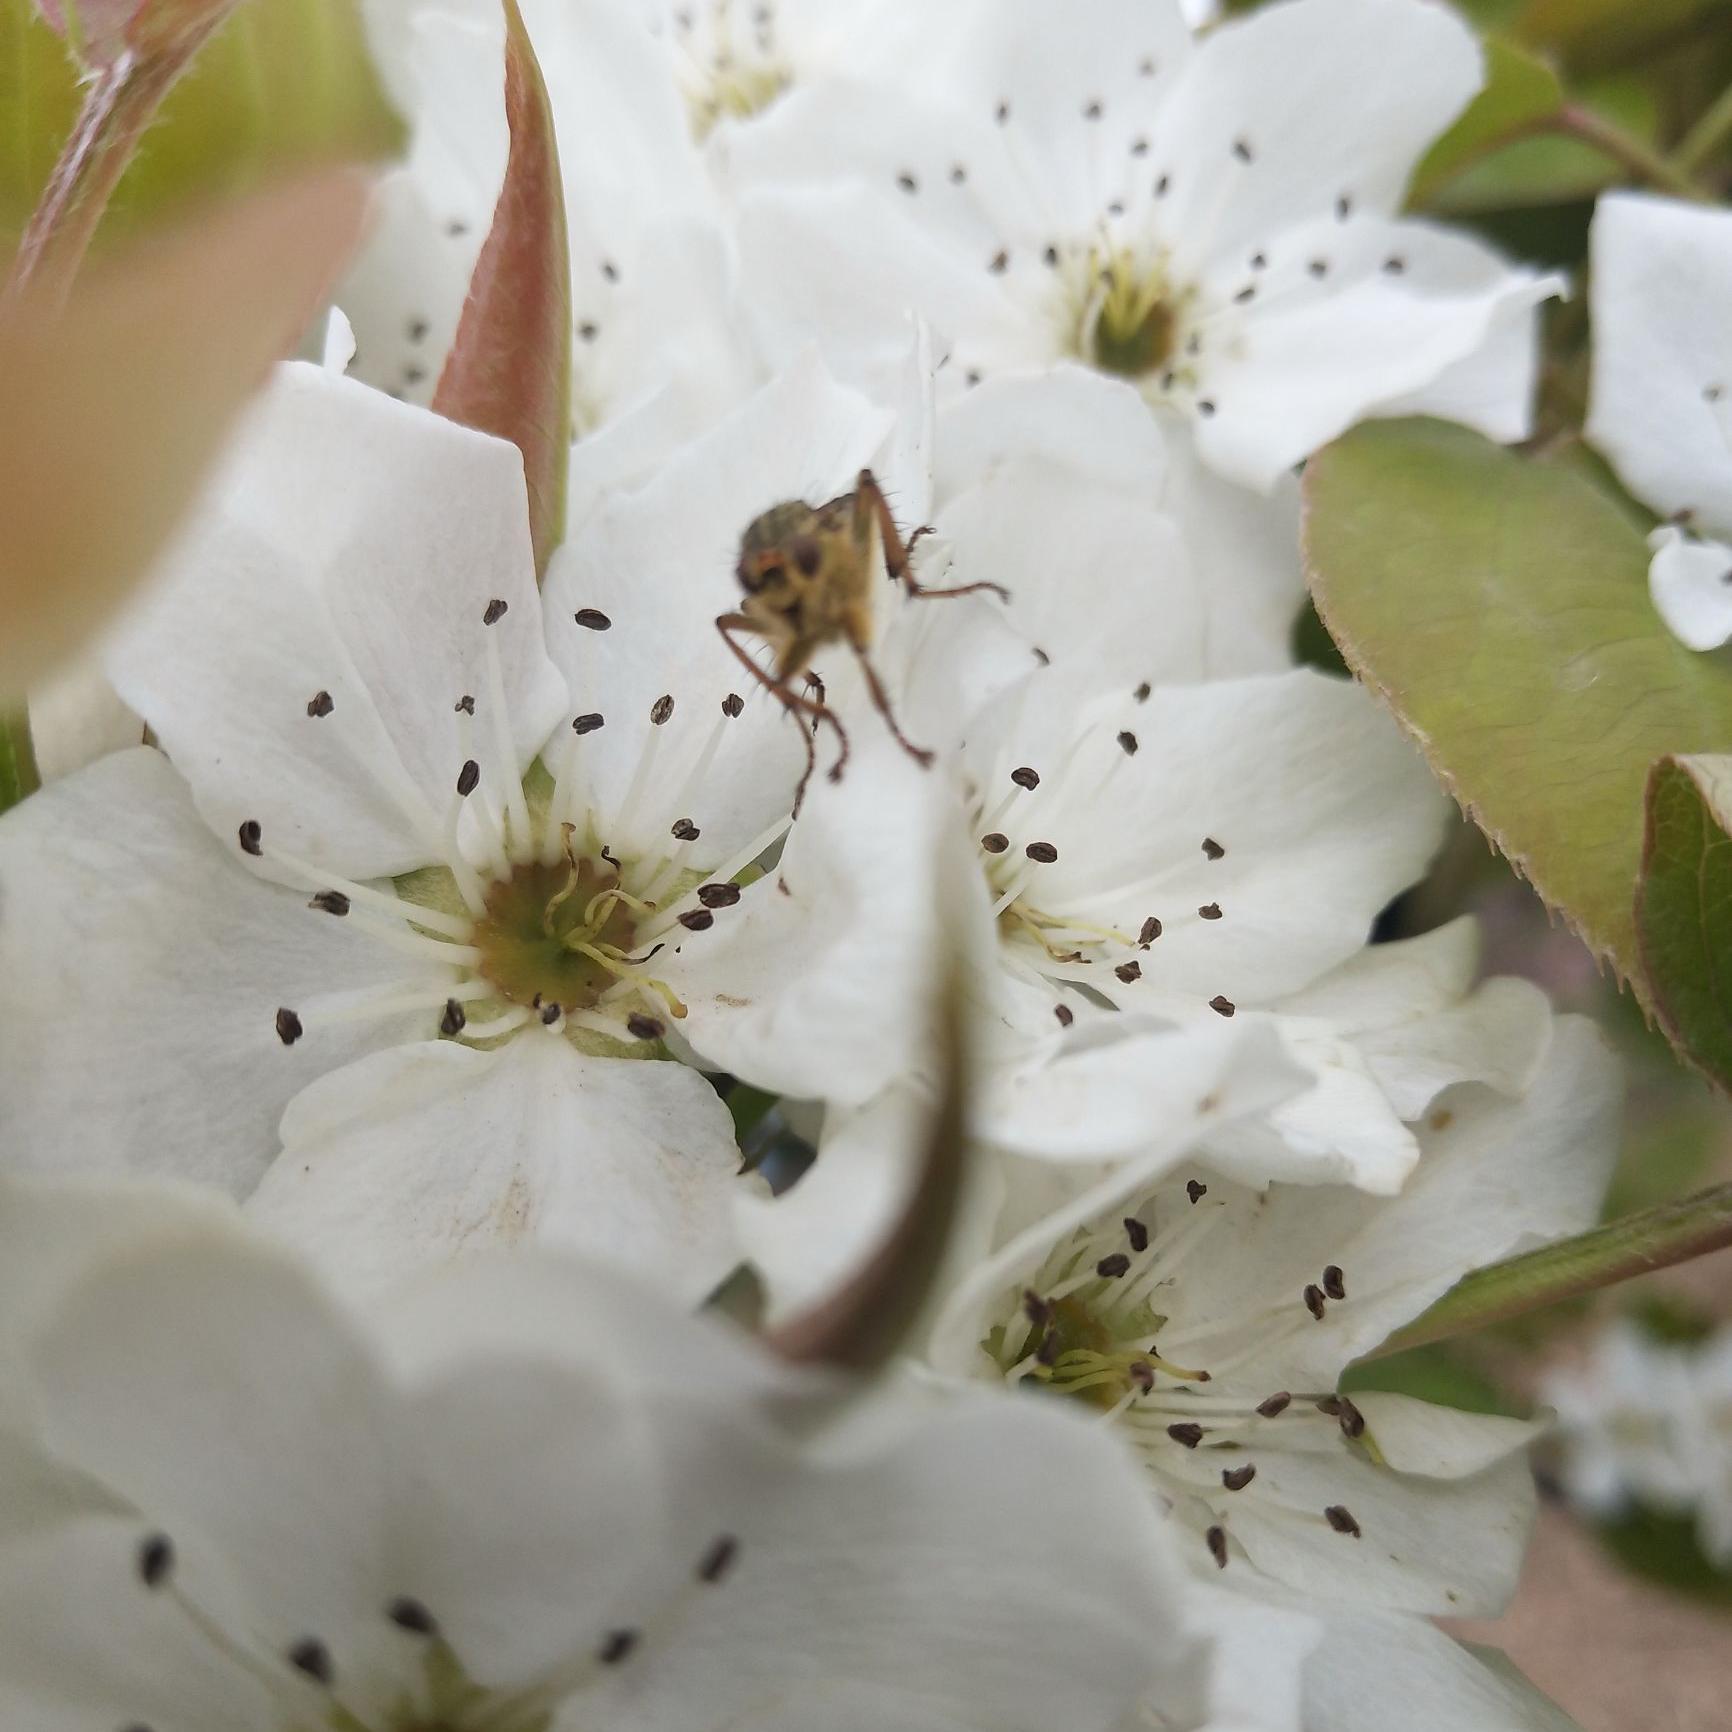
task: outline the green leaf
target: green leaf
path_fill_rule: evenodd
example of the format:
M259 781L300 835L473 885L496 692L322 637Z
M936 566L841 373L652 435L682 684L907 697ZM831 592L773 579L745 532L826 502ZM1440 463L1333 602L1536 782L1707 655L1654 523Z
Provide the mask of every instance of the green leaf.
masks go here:
M0 812L6 811L36 790L40 783L31 737L28 715L23 708L0 710Z
M1557 112L1564 102L1564 91L1555 71L1538 57L1500 36L1486 39L1486 83L1450 129L1440 137L1417 166L1408 193L1409 204L1422 205L1441 186L1498 145Z
M1695 1534L1695 1514L1663 1511L1637 1505L1613 1519L1597 1524L1595 1531L1600 1540L1626 1568L1639 1575L1684 1594L1717 1606L1732 1607L1732 1571L1720 1570L1703 1551Z
M134 157L121 180L99 233L99 244L118 242L158 224L166 213L193 200L237 197L289 172L323 163L380 161L402 148L403 125L386 101L366 49L357 0L243 0L163 102L145 148ZM80 75L67 48L27 0L0 0L0 252L7 250L26 225L80 108Z
M571 418L571 294L569 250L562 185L551 105L517 0L506 0L505 100L511 144L504 181L488 237L477 262L453 346L432 401L437 413L516 443L523 455L537 574L542 576L563 535Z
M1647 783L1647 825L1636 911L1640 943L1656 1014L1674 1045L1724 1088L1732 1090L1732 834L1732 756L1666 757L1655 765Z
M1653 1000L1637 939L1635 896L1644 840L1644 797L1650 766L1664 754L1712 751L1732 744L1732 664L1686 650L1664 627L1648 598L1646 540L1631 516L1577 470L1531 461L1460 426L1414 420L1362 425L1313 458L1305 473L1304 561L1319 613L1352 670L1386 701L1466 811L1536 890L1650 1005Z
M1462 1335L1732 1246L1732 1184L1726 1184L1536 1249L1468 1274L1421 1316L1391 1336L1368 1359L1377 1359Z
M1557 50L1573 70L1594 71L1624 66L1643 55L1663 50L1693 29L1712 30L1720 26L1719 16L1729 10L1729 0L1528 0L1512 24L1512 34L1529 45Z

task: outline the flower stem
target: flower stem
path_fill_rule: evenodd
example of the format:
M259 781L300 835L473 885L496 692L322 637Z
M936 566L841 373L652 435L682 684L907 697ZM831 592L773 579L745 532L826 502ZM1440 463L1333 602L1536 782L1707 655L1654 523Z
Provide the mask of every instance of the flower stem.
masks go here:
M1420 1316L1365 1357L1373 1359L1461 1335L1572 1299L1732 1246L1732 1182L1680 1200L1645 1211L1472 1272Z
M1732 136L1732 85L1728 87L1698 119L1672 153L1671 161L1675 168L1687 175L1694 175Z
M1682 167L1652 147L1583 104L1567 103L1548 119L1545 129L1573 137L1612 157L1635 178L1678 197L1701 202L1711 202L1714 195Z

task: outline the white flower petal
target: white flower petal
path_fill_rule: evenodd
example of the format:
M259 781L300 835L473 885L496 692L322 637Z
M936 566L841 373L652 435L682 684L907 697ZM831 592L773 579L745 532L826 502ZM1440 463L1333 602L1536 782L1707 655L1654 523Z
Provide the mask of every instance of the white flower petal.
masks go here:
M1353 1396L1379 1454L1395 1471L1443 1480L1462 1479L1481 1472L1525 1448L1547 1430L1547 1420L1522 1420L1459 1410L1388 1392L1366 1391Z
M42 1171L136 1170L194 1178L242 1196L270 1161L282 1108L312 1078L410 1032L412 1016L310 1025L302 1038L285 1048L275 1028L279 1008L302 1009L324 996L436 987L447 971L397 954L339 919L308 909L306 895L273 886L242 870L201 824L184 783L159 752L138 748L108 757L32 796L0 822L0 1022L4 1027L0 1138L6 1164Z
M74 659L29 693L29 724L38 773L43 782L55 780L102 756L140 744L144 737L143 721L123 704L102 671L99 656L88 654Z
M163 1532L175 1547L177 1580L231 1625L250 1623L281 1652L306 1635L331 1640L346 1626L372 1624L390 1589L383 1572L393 1422L375 1362L301 1271L236 1235L207 1233L196 1246L165 1257L161 1241L102 1258L60 1303L31 1343L31 1383L44 1443L57 1457L99 1477L139 1509L145 1532Z
M521 457L515 448L306 365L281 368L229 465L164 566L166 581L118 633L108 656L117 689L148 721L194 789L201 812L225 840L244 819L261 822L267 842L358 878L397 874L438 860L444 818L464 757L455 705L465 694L477 698L477 736L494 739L487 644L500 654L512 772L525 769L558 719L566 691L545 650L530 547ZM509 609L491 628L482 619L495 599ZM502 775L502 751L479 753ZM308 707L321 692L332 700L319 714Z
M855 1104L931 1062L931 1031L950 927L972 923L983 946L990 941L943 777L915 764L888 738L857 745L841 784L815 782L775 869L747 890L736 908L719 910L711 930L686 936L665 973L690 1009L680 1031L712 1064L778 1093Z
M1499 443L1514 443L1531 436L1541 360L1538 306L1520 296L1504 301L1493 315L1485 342L1464 359L1451 363L1420 389L1381 403L1374 413L1386 417L1428 415L1472 427ZM1497 256L1486 249L1481 258L1487 276L1503 268Z
M620 857L643 857L666 849L670 825L681 816L694 820L702 838L689 859L696 869L722 861L790 809L804 757L797 726L723 643L715 622L741 600L734 569L742 533L759 512L794 499L816 504L853 489L859 471L873 463L890 429L890 415L835 382L814 354L810 354L659 471L654 482L600 510L555 559L545 590L550 650L567 674L575 713L603 715L606 729L585 737L577 762L601 836ZM651 726L650 711L664 695L674 699L673 715L661 726ZM632 799L643 753L654 751L653 775ZM721 703L732 692L745 699L745 713L727 721ZM576 622L579 609L612 623L602 630Z
M1654 553L1648 570L1651 599L1666 625L1687 648L1698 651L1714 650L1732 638L1732 547L1718 541L1690 538L1674 527L1666 526L1654 531L1648 542Z
M1585 432L1635 494L1663 517L1687 513L1710 533L1732 533L1732 335L1723 312L1732 296L1732 213L1632 192L1605 194L1598 203L1590 238L1594 342L1592 396Z
M1307 219L1332 215L1341 196L1362 212L1394 212L1417 157L1477 92L1482 78L1481 54L1472 32L1450 8L1424 0L1310 0L1264 8L1250 19L1225 26L1206 37L1157 117L1149 161L1172 176L1167 213L1186 270L1225 258L1239 263L1262 244Z
M1422 1619L1362 1613L1326 1620L1324 1640L1305 1668L1305 1722L1306 1732L1383 1732L1397 1724L1406 1732L1578 1732L1573 1720L1531 1686L1500 1654L1467 1649Z
M688 1301L703 1298L736 1263L729 1215L738 1159L729 1116L707 1082L686 1066L670 1062L592 1057L537 1028L488 1053L450 1042L425 1042L382 1053L323 1078L293 1102L282 1123L283 1150L248 1203L249 1215L302 1249L342 1287L371 1292L417 1267L499 1245L533 1243L573 1249L669 1282Z
M1525 401L1533 362L1507 344L1507 322L1563 287L1561 279L1503 265L1481 242L1415 221L1366 217L1344 226L1322 221L1281 235L1283 279L1245 310L1236 341L1198 360L1199 396L1210 406L1195 426L1199 451L1210 464L1235 481L1266 491L1284 470L1373 410L1422 390L1457 363L1479 354L1496 332L1500 337L1481 366L1502 358L1514 366L1504 394L1510 405ZM1421 0L1365 0L1376 11L1417 10ZM1230 282L1242 280L1245 266L1235 261ZM1326 276L1312 276L1312 261L1326 264Z

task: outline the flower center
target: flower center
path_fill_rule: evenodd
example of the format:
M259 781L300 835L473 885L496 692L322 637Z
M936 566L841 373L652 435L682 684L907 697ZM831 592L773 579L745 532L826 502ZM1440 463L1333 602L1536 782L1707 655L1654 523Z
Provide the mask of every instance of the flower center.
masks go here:
M1166 366L1175 351L1179 316L1165 273L1139 265L1127 253L1118 252L1095 264L1093 292L1084 312L1079 352L1100 369L1126 378L1139 378Z
M536 860L517 866L510 876L493 882L486 893L484 914L475 922L471 942L480 953L475 970L495 985L505 1000L537 1009L553 1005L572 1010L592 1008L620 978L632 950L637 927L635 899L625 892L616 869L581 856L549 865Z
M686 8L676 16L677 44L681 52L681 76L694 136L701 142L722 118L746 119L767 109L793 84L792 72L778 54L777 27L773 6L761 3L748 8L731 0L713 0L707 9Z

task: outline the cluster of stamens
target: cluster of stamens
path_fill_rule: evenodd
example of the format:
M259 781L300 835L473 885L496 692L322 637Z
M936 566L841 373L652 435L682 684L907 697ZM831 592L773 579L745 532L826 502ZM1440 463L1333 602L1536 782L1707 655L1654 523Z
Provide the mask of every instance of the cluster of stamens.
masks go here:
M659 1040L688 1011L675 990L649 966L664 948L707 930L742 894L733 879L786 829L785 819L714 873L696 871L689 856L702 831L691 818L676 819L661 852L625 861L610 851L602 826L629 831L652 782L662 730L675 712L674 698L665 694L650 707L647 739L629 789L609 821L585 802L579 768L583 740L607 725L599 713L578 714L563 739L524 777L518 773L497 646L487 632L487 699L464 693L454 704L460 759L444 816L429 813L412 787L392 788L435 863L382 889L336 876L269 843L258 820L241 823L237 837L243 853L268 861L275 875L311 889L310 909L362 929L376 942L451 970L444 984L425 983L276 1010L276 1032L290 1046L316 1025L351 1022L426 1010L440 1035L485 1047L530 1024L607 1052ZM680 797L696 790L745 700L730 693ZM338 708L330 692L320 691L307 703L308 720L329 726ZM575 618L587 630L609 630L607 616L586 607ZM489 629L505 615L507 603L495 599L481 617Z
M1246 1455L1271 1439L1270 1428L1327 1424L1372 1461L1380 1460L1358 1406L1338 1391L1257 1394L1234 1387L1240 1364L1324 1315L1327 1301L1346 1299L1345 1272L1333 1264L1292 1303L1263 1316L1185 1322L1176 1314L1183 1265L1207 1246L1213 1211L1206 1183L1192 1178L1166 1220L1152 1196L1128 1216L1079 1228L1054 1250L981 1345L1007 1383L1080 1399L1128 1432L1171 1499L1174 1495L1199 1525L1216 1565L1227 1566L1231 1496L1255 1482L1258 1465ZM1345 1505L1333 1504L1321 1510L1319 1520L1336 1534L1360 1538L1360 1524Z
M382 1618L411 1645L402 1664L393 1666L387 1691L372 1678L358 1691L347 1691L332 1644L317 1634L299 1634L275 1648L232 1627L225 1608L208 1606L182 1583L179 1551L168 1533L146 1533L132 1555L132 1569L148 1594L171 1604L218 1663L233 1668L277 1706L285 1732L482 1732L547 1732L569 1700L642 1654L653 1640L670 1638L695 1595L713 1589L733 1575L741 1545L734 1534L720 1534L705 1548L687 1579L660 1610L654 1629L634 1625L605 1630L543 1676L509 1691L475 1684L431 1608L410 1594L390 1598L381 1608ZM121 1732L155 1732L143 1721L133 1721Z
M709 0L708 7L686 6L674 14L675 44L680 53L680 72L694 136L702 140L722 118L745 119L764 110L789 88L793 76L779 54L774 6L767 0L756 0L748 7L729 0Z

